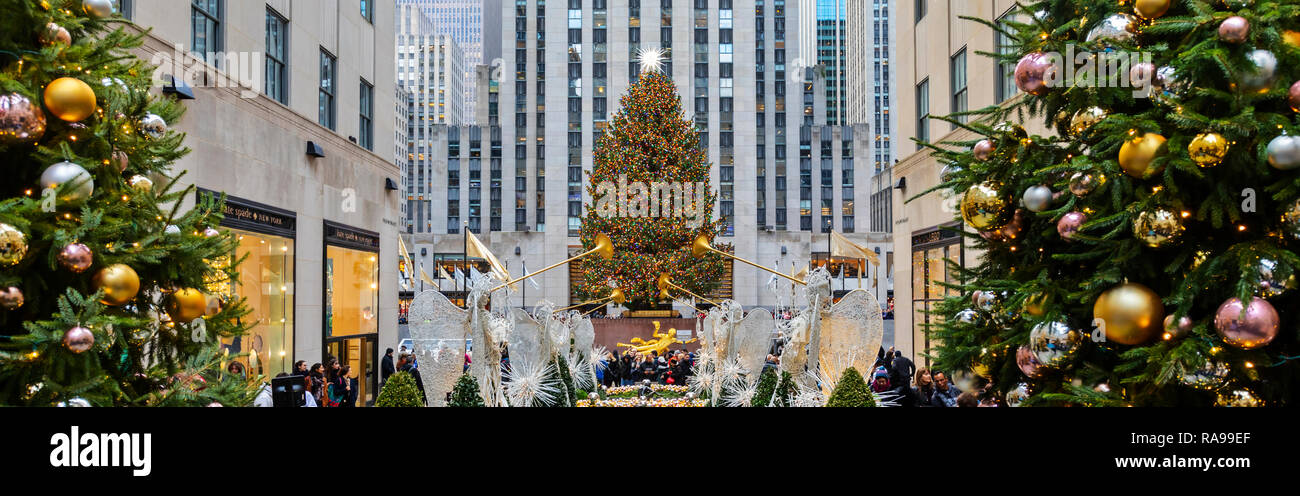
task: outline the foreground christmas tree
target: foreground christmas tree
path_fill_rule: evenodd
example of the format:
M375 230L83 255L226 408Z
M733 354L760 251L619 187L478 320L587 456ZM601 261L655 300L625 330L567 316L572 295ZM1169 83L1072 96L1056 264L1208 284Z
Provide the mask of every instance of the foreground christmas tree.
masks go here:
M597 140L595 162L588 189L592 202L586 206L580 234L584 246L593 246L596 234L607 233L616 247L612 261L590 256L583 259L579 296L585 300L609 296L611 287L621 287L630 303L643 306L655 302L659 292L654 282L661 273L669 273L674 283L702 297L717 288L725 272L721 256L711 254L701 259L692 258L691 244L701 233L713 238L722 229L712 216L715 195L709 186L710 165L690 121L685 120L675 85L668 77L654 70L653 56L643 56L643 74L621 99L619 112L615 115L610 131Z
M215 230L217 205L209 198L187 213L176 210L181 199L192 191L170 191L170 164L189 151L182 147L183 136L166 129L182 112L174 101L149 95L153 70L129 52L141 45L141 37L126 30L108 0L0 0L5 19L0 33L0 154L5 165L5 180L0 183L0 404L39 406L165 406L248 405L251 390L242 376L223 373L229 357L220 354L219 339L244 332L234 319L246 313L241 301L222 301L214 289L228 289L238 263L229 259L237 243L233 235Z
M958 196L965 224L980 233L967 242L981 252L977 267L959 269L961 296L947 299L938 311L945 323L932 327L938 370L972 371L992 382L988 391L1033 405L1294 405L1300 370L1296 311L1300 301L1294 274L1300 258L1300 122L1295 113L1300 107L1300 1L1236 0L1049 0L1026 5L1015 22L1001 26L1016 42L1001 59L1015 65L1015 83L1027 94L1003 107L970 112L969 125L954 116L947 119L988 139L930 145L945 166L942 189ZM1072 54L1091 51L1093 67L1071 72L1054 63L1053 54ZM1031 136L1012 121L1027 115L1043 120L1056 137ZM1117 72L1109 61L1125 57Z

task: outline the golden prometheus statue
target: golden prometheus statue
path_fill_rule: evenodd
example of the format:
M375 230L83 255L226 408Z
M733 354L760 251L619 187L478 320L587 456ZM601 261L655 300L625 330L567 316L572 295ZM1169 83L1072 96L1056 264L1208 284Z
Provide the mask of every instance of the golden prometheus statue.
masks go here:
M670 328L666 333L660 333L660 321L653 321L654 329L652 336L652 340L647 342L636 336L630 340L633 344L617 343L616 346L630 348L630 351L647 354L657 351L659 356L663 356L670 346L674 344L687 344L695 342L697 338L692 338L686 341L678 341L676 337L676 328Z

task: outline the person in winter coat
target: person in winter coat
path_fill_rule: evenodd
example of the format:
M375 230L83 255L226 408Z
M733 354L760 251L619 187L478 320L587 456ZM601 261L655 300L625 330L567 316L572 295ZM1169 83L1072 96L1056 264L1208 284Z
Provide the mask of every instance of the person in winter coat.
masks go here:
M929 369L922 368L917 374L915 378L915 386L910 390L912 406L921 407L930 407L934 406L931 400L934 390L933 381Z
M412 357L409 355L403 355L399 361L400 365L399 370L409 373L414 380L420 392L422 401L426 405L428 404L422 379Z
M880 393L887 392L891 390L888 371L883 367L880 367L876 369L871 387L872 391L876 393Z
M935 385L935 389L931 398L934 407L953 407L957 406L957 398L961 395L962 391L958 390L954 385L950 384L948 377L942 372L934 372L932 375Z
M393 355L394 351L392 348L387 348L385 355L381 361L381 369L380 386L382 389L382 386L391 375L396 372Z

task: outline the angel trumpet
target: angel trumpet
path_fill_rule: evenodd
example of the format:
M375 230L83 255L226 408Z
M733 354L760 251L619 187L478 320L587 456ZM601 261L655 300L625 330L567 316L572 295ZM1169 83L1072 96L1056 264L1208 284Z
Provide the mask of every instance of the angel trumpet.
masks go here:
M662 273L657 279L656 284L660 291L659 296L662 299L672 299L668 292L668 288L673 288L697 299L708 303L715 306L719 306L719 304L711 300L697 295L690 291L671 282L669 273Z
M494 292L516 283L522 280L553 269L578 259L594 254L599 254L602 259L611 260L613 255L613 244L610 238L606 235L602 233L596 235L595 244L595 248L544 268L532 273L511 280L492 289L490 292Z
M705 255L711 252L733 259L782 277L800 285L807 285L807 282L785 274L729 253L713 248L707 235L701 235L695 239L692 245L692 255L696 258L701 258Z
M576 304L555 310L556 311L561 311L568 310L582 306L587 305L602 303L612 300L616 303L623 304L627 301L625 295L621 288L614 288L609 296Z

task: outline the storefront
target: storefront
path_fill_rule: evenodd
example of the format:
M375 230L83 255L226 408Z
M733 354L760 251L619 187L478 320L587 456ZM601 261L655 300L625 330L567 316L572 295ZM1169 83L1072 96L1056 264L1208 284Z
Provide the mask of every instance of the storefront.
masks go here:
M326 221L324 225L323 304L323 340L325 344L322 363L332 356L351 369L350 377L358 379L357 406L370 406L377 395L377 376L379 325L379 261L380 239L377 233Z
M955 296L961 294L958 290L945 287L939 283L957 284L957 277L945 261L950 260L964 266L965 261L961 235L955 230L961 228L960 223L951 223L915 233L912 237L911 291L912 299L912 316L911 323L914 337L920 338L923 342L915 343L918 354L924 362L917 365L926 367L930 366L928 354L932 352L932 343L926 330L928 325L938 323L938 317L927 313L948 296Z
M294 337L296 215L292 212L236 197L226 196L220 227L231 230L240 242L230 257L214 263L227 263L243 258L238 280L215 282L207 291L228 301L243 298L250 313L242 317L239 324L251 326L245 335L222 339L222 345L234 360L242 363L248 376L272 377L282 372L290 373L295 358ZM210 195L219 200L221 193L197 187L199 196Z

